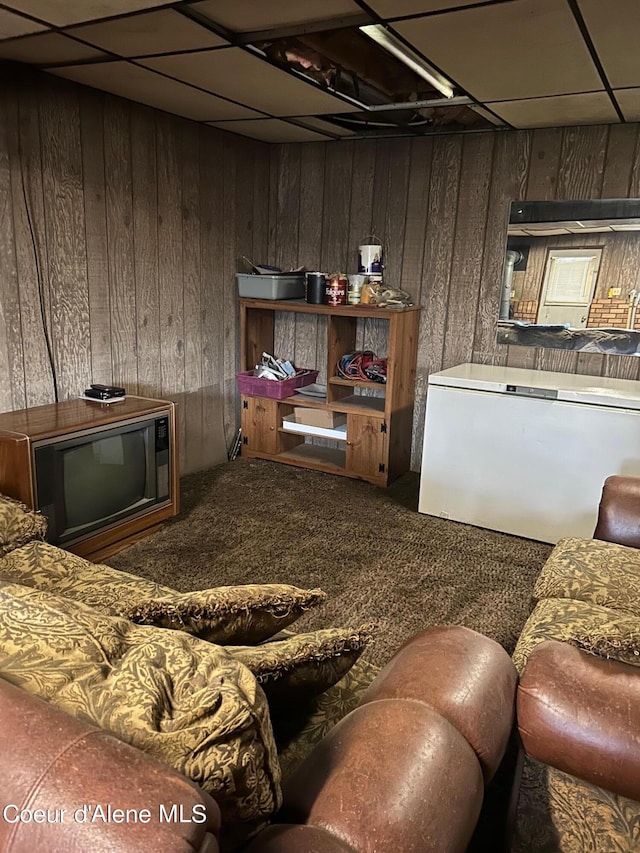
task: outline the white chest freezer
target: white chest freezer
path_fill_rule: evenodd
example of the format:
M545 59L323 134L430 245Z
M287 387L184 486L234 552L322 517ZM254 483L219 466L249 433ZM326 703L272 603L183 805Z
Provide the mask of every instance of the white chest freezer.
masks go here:
M607 475L619 474L640 476L640 382L487 365L465 364L430 375L427 399L419 501L420 512L550 543L567 536L592 537L602 486Z

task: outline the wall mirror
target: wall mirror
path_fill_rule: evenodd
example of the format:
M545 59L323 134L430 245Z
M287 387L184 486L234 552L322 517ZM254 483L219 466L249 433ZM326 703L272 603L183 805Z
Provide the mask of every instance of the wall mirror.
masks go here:
M512 202L508 224L498 324L498 343L567 349L577 351L640 356L640 199L615 199L547 202Z

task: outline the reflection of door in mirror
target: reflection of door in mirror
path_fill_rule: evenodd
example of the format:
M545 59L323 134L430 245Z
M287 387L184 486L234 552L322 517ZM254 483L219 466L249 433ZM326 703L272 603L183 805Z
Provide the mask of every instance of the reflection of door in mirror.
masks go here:
M571 328L586 328L591 302L595 290L602 251L601 249L551 249L548 254L542 286L537 322L543 324L568 323Z
M499 342L512 345L561 348L575 351L640 356L640 198L614 199L514 202L510 205L504 268L500 292L497 338ZM521 260L510 264L509 257L517 252Z

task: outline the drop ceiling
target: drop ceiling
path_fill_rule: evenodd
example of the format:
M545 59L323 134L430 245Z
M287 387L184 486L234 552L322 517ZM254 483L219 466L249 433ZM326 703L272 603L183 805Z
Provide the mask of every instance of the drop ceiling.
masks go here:
M0 73L10 75L13 61L33 65L52 74L245 136L269 142L312 141L376 135L418 135L492 128L526 128L640 121L640 51L636 50L640 24L640 0L366 0L110 0L0 0L0 60L7 60ZM376 23L453 84L454 99L448 100L407 66L367 39L358 27Z

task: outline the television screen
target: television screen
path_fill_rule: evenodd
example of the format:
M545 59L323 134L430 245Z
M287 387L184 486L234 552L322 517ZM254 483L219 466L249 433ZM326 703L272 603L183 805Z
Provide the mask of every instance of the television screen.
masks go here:
M104 519L134 506L145 499L147 477L145 443L145 429L141 428L119 434L99 438L62 450L62 476L67 531Z

